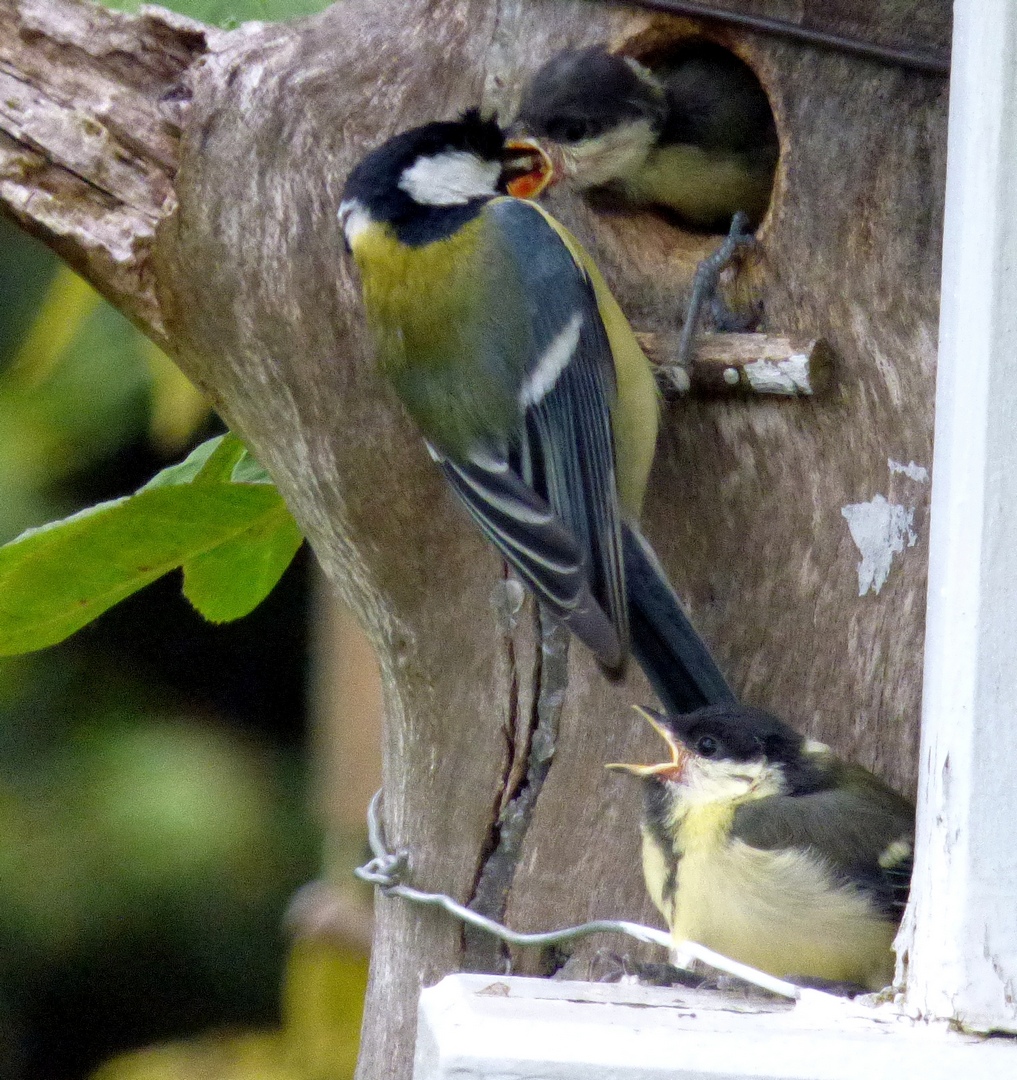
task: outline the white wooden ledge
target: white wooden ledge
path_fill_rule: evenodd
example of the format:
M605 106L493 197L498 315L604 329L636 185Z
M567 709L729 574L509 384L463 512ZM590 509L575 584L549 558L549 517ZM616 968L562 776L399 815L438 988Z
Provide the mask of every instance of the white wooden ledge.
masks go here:
M813 993L798 1003L759 1002L724 994L689 990L478 975L453 975L421 992L414 1080L765 1080L898 1080L910 1076L926 1080L1013 1080L1017 1075L1017 1040L968 1037L941 1026L920 1025L901 1017L891 1005L873 1009Z

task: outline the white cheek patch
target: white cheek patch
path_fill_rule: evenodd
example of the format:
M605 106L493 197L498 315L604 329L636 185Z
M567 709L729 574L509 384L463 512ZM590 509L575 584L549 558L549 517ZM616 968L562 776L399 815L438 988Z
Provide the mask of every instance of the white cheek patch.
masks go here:
M557 334L538 362L533 372L524 383L519 396L520 404L525 408L540 402L555 385L562 372L572 358L578 345L583 318L581 312L576 312L565 327Z
M462 205L475 198L496 194L497 181L501 171L501 163L487 161L467 151L450 151L430 157L421 157L401 174L398 186L419 204L433 206Z
M739 799L751 794L754 799L785 793L786 787L782 766L762 760L743 762L724 760L715 761L693 757L686 764L677 797L687 806L696 806Z
M351 249L355 246L355 240L373 224L373 220L365 207L356 199L342 201L339 208L338 216L348 244Z

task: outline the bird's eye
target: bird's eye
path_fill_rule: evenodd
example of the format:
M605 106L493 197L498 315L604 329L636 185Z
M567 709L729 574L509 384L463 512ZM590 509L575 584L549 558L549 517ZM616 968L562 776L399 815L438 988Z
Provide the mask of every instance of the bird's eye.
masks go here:
M703 757L711 757L715 755L719 747L717 740L713 736L707 735L703 735L696 741L695 746L696 753Z
M579 143L590 134L587 123L578 119L568 119L559 121L553 125L554 130L550 132L551 137L560 142L569 143Z

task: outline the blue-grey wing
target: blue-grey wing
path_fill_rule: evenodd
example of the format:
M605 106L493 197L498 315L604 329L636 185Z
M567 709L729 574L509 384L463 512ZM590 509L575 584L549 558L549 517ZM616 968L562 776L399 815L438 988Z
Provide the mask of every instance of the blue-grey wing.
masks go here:
M507 264L518 282L529 322L529 354L525 359L519 391L520 424L505 447L482 447L465 462L438 458L453 486L475 520L537 595L592 649L607 668L620 668L629 647L611 413L615 384L613 359L591 284L555 230L532 204L508 198L493 201L484 212L490 243L497 247L496 263Z
M506 455L476 455L462 464L444 458L431 448L448 481L480 529L499 550L535 595L609 668L617 668L623 660L617 632L592 593L586 570L586 561L576 539L549 504L521 479Z

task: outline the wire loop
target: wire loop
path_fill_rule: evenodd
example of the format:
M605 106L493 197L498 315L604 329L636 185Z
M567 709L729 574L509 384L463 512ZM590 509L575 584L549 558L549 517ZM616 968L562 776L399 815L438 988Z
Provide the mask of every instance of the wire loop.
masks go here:
M782 996L796 1000L805 994L829 997L818 991L803 991L800 987L730 959L694 942L677 942L667 933L658 929L623 920L602 919L554 931L531 933L517 932L460 904L445 894L420 891L407 884L412 864L407 850L389 852L380 815L382 793L379 789L372 798L367 811L368 839L373 857L364 865L353 870L356 878L376 886L386 897L399 897L421 905L440 907L463 922L487 932L508 944L520 946L546 946L579 939L597 933L621 933L638 941L661 946Z

